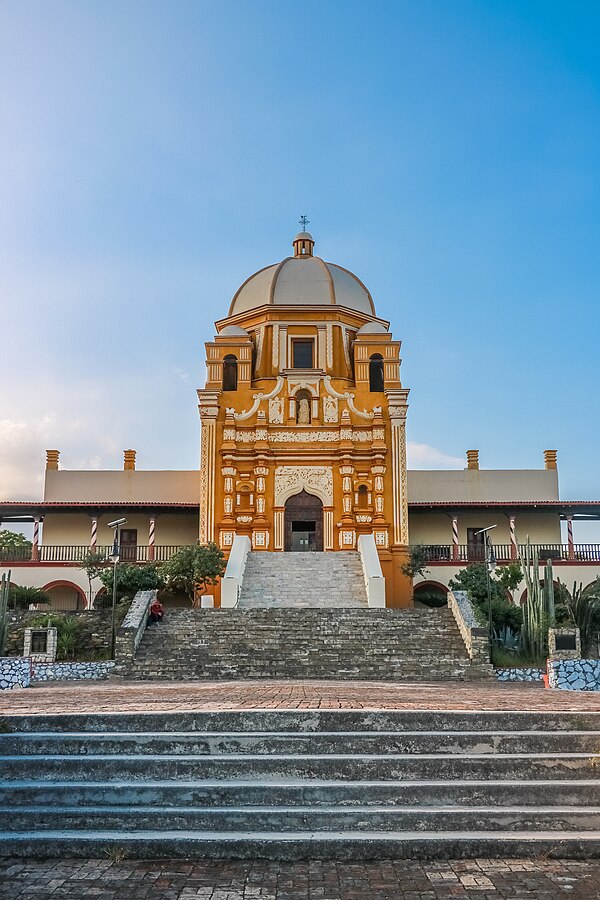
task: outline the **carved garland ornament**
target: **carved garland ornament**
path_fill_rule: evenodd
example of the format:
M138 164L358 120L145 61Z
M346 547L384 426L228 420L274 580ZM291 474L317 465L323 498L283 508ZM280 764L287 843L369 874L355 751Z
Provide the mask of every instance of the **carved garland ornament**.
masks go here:
M275 469L275 506L283 506L289 497L304 490L319 496L325 506L333 506L333 475L331 467L323 466L280 466Z
M349 392L340 393L331 385L331 377L328 375L323 378L323 382L328 393L332 396L339 400L346 400L349 408L355 415L371 421L376 413L381 413L381 407L375 407L371 413L365 410L359 410L354 403L354 394Z
M238 413L237 414L233 408L227 408L226 412L228 415L232 415L236 421L243 421L248 419L255 414L263 400L269 400L275 397L282 389L284 385L284 379L282 376L278 376L275 388L269 394L258 393L253 396L254 402L251 408Z

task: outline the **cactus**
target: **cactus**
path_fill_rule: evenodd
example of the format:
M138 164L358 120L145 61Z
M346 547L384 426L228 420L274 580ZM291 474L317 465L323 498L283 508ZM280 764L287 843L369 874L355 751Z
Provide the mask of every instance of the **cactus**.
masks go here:
M0 658L4 653L6 640L8 629L8 602L10 586L10 580L11 574L9 570L8 575L3 573L0 583Z
M544 585L540 585L539 572L539 554L533 550L528 539L526 545L518 551L527 589L527 600L523 607L522 646L525 652L535 659L540 660L545 656L547 649L547 629L555 624L555 603L552 562L548 559L544 572Z

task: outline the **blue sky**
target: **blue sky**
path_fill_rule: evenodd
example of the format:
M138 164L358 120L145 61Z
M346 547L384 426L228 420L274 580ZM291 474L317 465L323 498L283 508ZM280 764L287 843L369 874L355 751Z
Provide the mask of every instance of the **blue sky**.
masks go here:
M0 4L0 293L3 327L0 405L0 497L40 497L44 448L59 447L65 467L120 467L123 447L136 447L141 468L191 468L199 463L195 391L203 379L203 346L239 284L253 271L287 255L300 213L308 213L319 255L353 269L369 286L379 312L403 341L403 380L411 388L410 449L413 466L460 466L467 448L479 447L484 468L540 468L545 448L557 448L563 497L600 498L598 389L600 160L600 6L574 2L365 2L233 2L28 2Z

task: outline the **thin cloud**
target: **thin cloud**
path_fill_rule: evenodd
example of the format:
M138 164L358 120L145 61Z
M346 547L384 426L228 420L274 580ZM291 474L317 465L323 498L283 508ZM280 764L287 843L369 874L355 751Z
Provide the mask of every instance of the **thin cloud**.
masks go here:
M407 441L407 459L409 468L420 469L461 469L465 468L465 460L461 458L450 455L428 444Z

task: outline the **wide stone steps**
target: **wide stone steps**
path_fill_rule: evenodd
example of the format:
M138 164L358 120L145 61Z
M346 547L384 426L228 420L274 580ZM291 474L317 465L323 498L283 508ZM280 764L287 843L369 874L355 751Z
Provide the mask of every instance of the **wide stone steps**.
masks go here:
M275 608L316 608L320 609L347 608L367 608L368 604L362 567L359 555L356 551L289 553L256 551L248 554L238 605L238 609Z
M472 666L450 610L350 609L262 609L168 610L163 623L146 630L133 663L120 673L138 679L185 680L235 678L350 678L370 680L420 680L481 678L492 676L491 666Z
M7 717L0 722L0 854L95 857L121 853L134 857L331 858L346 859L484 856L600 856L600 714L570 713L402 711L247 711L236 712L119 714Z

